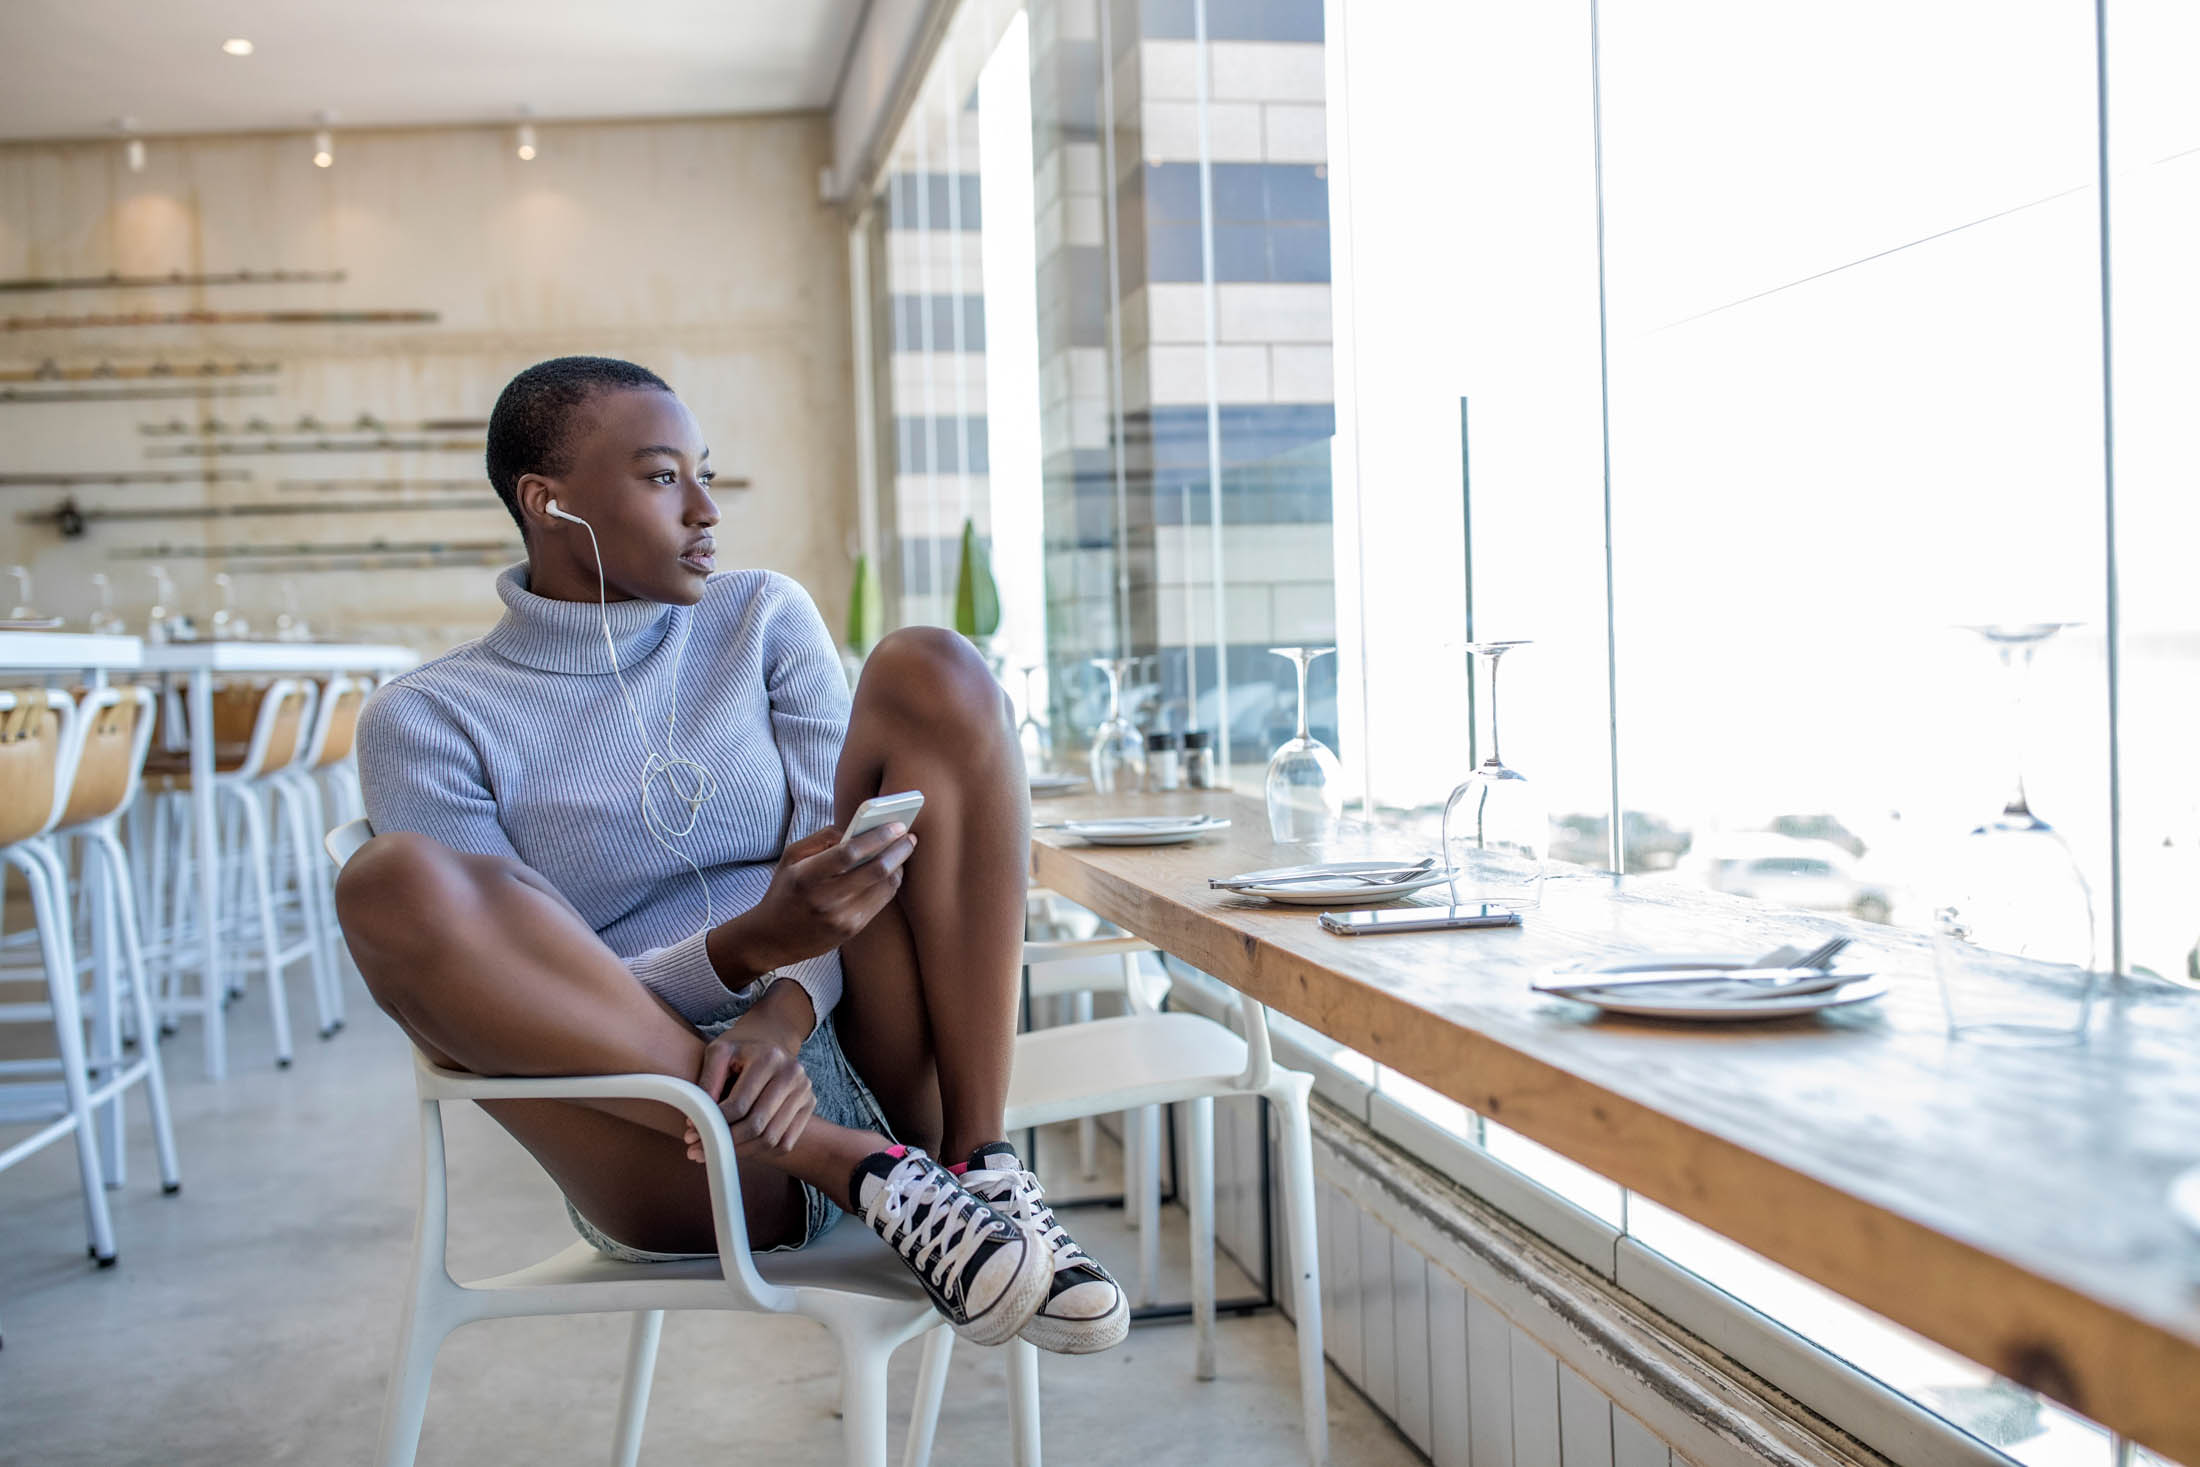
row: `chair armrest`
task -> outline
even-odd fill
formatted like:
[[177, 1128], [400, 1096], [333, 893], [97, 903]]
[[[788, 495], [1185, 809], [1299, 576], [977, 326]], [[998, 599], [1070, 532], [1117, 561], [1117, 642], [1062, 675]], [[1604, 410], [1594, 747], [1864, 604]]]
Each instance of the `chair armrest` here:
[[664, 1104], [681, 1112], [694, 1126], [700, 1138], [711, 1195], [719, 1250], [729, 1283], [746, 1292], [762, 1310], [777, 1312], [789, 1307], [783, 1290], [765, 1282], [755, 1271], [747, 1237], [735, 1151], [725, 1117], [706, 1092], [690, 1081], [660, 1074], [632, 1073], [607, 1075], [502, 1078], [477, 1076], [436, 1067], [415, 1050], [416, 1081], [420, 1097], [425, 1101], [576, 1100], [640, 1099]]

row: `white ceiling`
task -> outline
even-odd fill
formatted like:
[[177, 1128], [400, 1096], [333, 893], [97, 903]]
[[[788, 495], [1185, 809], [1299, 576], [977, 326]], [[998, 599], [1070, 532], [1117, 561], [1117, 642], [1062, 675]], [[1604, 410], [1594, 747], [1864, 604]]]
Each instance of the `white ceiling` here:
[[[341, 127], [510, 121], [525, 107], [542, 119], [662, 116], [813, 109], [828, 106], [864, 0], [0, 0], [0, 140], [109, 135], [117, 117], [132, 116], [148, 134], [311, 128], [317, 111], [333, 110]], [[230, 36], [252, 40], [255, 54], [236, 59], [220, 49]]]

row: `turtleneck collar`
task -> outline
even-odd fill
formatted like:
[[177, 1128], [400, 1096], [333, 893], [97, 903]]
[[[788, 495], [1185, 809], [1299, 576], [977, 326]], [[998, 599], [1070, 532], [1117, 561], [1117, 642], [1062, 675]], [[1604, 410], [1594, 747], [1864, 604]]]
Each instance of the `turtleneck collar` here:
[[675, 624], [677, 607], [639, 598], [610, 604], [605, 609], [594, 603], [554, 600], [538, 596], [527, 589], [527, 566], [523, 563], [505, 569], [495, 581], [497, 594], [506, 607], [504, 616], [482, 641], [487, 650], [526, 666], [553, 673], [607, 675], [611, 672], [604, 641], [605, 620], [621, 667], [628, 667], [655, 649]]

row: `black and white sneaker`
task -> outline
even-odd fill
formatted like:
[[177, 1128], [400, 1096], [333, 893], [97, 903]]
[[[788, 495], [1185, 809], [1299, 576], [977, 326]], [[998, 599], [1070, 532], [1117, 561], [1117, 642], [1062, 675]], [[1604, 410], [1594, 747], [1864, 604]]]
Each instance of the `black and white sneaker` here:
[[858, 1165], [852, 1177], [851, 1194], [863, 1219], [918, 1276], [937, 1309], [959, 1335], [981, 1345], [999, 1345], [1016, 1336], [1046, 1298], [1051, 1275], [1049, 1249], [1033, 1229], [997, 1212], [967, 1190], [947, 1169], [921, 1151], [910, 1147], [899, 1158], [890, 1152], [874, 1153]]
[[1053, 1274], [1047, 1297], [1020, 1332], [1025, 1339], [1042, 1349], [1065, 1354], [1095, 1353], [1123, 1342], [1130, 1322], [1128, 1301], [1119, 1284], [1068, 1235], [1045, 1200], [1042, 1187], [1008, 1143], [996, 1142], [973, 1151], [962, 1185], [997, 1211], [1020, 1221], [1036, 1233], [1051, 1249]]

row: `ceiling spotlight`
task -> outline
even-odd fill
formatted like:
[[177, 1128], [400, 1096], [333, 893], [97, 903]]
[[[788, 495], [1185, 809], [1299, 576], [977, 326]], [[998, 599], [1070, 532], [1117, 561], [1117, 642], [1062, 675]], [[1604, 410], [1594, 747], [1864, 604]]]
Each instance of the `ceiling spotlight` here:
[[531, 161], [537, 156], [536, 137], [532, 123], [522, 121], [516, 129], [516, 154], [521, 161]]
[[333, 141], [331, 132], [325, 128], [315, 132], [313, 162], [316, 167], [325, 169], [333, 166]]
[[231, 38], [224, 41], [221, 48], [226, 54], [236, 57], [246, 57], [252, 55], [255, 49], [252, 41], [244, 38]]

